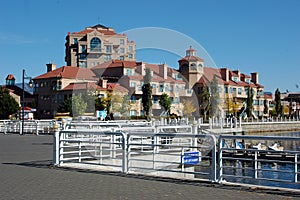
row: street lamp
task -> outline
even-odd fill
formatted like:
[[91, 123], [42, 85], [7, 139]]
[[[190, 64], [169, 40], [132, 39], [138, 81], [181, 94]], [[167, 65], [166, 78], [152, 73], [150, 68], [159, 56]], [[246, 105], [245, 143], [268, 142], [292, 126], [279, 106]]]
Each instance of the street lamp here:
[[27, 76], [26, 77], [25, 70], [26, 69], [23, 69], [22, 78], [22, 108], [21, 123], [21, 130], [20, 134], [23, 135], [24, 133], [24, 118], [25, 114], [24, 110], [25, 102], [25, 95], [24, 88], [25, 84], [24, 80], [27, 79], [29, 79], [29, 87], [32, 87], [32, 78]]

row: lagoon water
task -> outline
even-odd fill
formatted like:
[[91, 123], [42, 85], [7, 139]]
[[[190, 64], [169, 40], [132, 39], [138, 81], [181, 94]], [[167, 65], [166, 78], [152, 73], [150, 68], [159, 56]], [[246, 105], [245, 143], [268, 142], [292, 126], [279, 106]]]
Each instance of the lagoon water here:
[[[274, 182], [263, 180], [247, 179], [243, 179], [234, 177], [226, 178], [228, 181], [235, 182], [239, 182], [251, 184], [255, 184], [267, 186], [283, 187], [287, 188], [300, 189], [300, 164], [298, 164], [298, 183], [287, 183], [289, 182], [293, 182], [294, 178], [294, 173], [287, 173], [287, 171], [294, 172], [295, 168], [294, 164], [282, 163], [283, 164], [277, 163], [260, 163], [259, 161], [258, 166], [261, 170], [257, 176], [262, 177], [268, 179], [281, 179], [287, 182]], [[237, 169], [228, 168], [224, 170], [224, 173], [233, 175], [238, 176], [246, 176], [253, 177], [254, 173], [253, 168], [253, 163], [249, 162], [237, 161], [231, 161], [223, 164], [228, 166], [237, 167]], [[282, 147], [286, 150], [297, 151], [300, 153], [300, 141], [278, 141]], [[300, 132], [286, 132], [276, 133], [272, 132], [270, 133], [262, 133], [252, 134], [250, 135], [269, 136], [275, 136], [296, 137], [300, 137]], [[265, 141], [266, 146], [267, 145], [271, 145], [270, 141]], [[263, 143], [264, 141], [261, 141]]]

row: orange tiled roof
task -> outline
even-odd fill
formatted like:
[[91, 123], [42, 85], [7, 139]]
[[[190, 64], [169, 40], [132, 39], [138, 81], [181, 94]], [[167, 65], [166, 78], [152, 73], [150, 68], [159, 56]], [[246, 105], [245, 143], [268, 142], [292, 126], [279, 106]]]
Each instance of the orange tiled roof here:
[[86, 90], [92, 88], [96, 90], [103, 90], [103, 88], [99, 86], [94, 82], [80, 82], [78, 83], [71, 83], [64, 88], [63, 89], [64, 91], [71, 90]]
[[119, 84], [113, 83], [108, 83], [107, 86], [107, 90], [119, 91], [124, 92], [128, 92], [128, 89], [124, 87]]
[[203, 62], [205, 61], [203, 59], [196, 56], [186, 56], [179, 60], [180, 61], [191, 61], [193, 60]]
[[68, 66], [64, 66], [54, 70], [41, 75], [34, 78], [34, 80], [42, 79], [57, 78], [62, 78], [77, 79], [94, 80], [98, 80], [98, 79], [92, 70], [85, 68], [74, 67]]

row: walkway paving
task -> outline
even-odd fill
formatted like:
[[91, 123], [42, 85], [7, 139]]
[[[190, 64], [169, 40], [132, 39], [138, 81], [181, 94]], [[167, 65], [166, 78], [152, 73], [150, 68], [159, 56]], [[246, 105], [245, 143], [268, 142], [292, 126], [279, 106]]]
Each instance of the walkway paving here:
[[131, 175], [126, 175], [118, 173], [97, 172], [78, 170], [71, 170], [59, 168], [55, 168], [51, 166], [52, 158], [52, 136], [44, 135], [37, 136], [31, 135], [8, 135], [0, 134], [0, 199], [7, 200], [13, 199], [17, 200], [22, 199], [26, 200], [31, 199], [73, 199], [158, 199], [220, 199], [224, 200], [228, 199], [232, 200], [237, 199], [258, 199], [262, 200], [267, 199], [300, 199], [300, 193], [294, 193], [271, 190], [253, 190], [241, 187], [222, 186], [217, 184], [181, 181], [170, 179], [163, 179]]

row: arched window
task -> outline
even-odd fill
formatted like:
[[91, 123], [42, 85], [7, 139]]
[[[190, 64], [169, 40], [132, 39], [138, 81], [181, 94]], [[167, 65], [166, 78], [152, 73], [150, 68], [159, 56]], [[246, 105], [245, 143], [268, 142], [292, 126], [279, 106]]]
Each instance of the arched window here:
[[59, 90], [61, 90], [62, 86], [62, 82], [60, 81], [58, 81], [57, 88]]
[[202, 64], [198, 64], [198, 70], [201, 70], [203, 66]]
[[197, 64], [193, 63], [191, 65], [191, 70], [197, 70], [196, 65]]
[[91, 39], [90, 43], [90, 47], [91, 51], [100, 51], [101, 49], [101, 40], [99, 38], [95, 37]]

